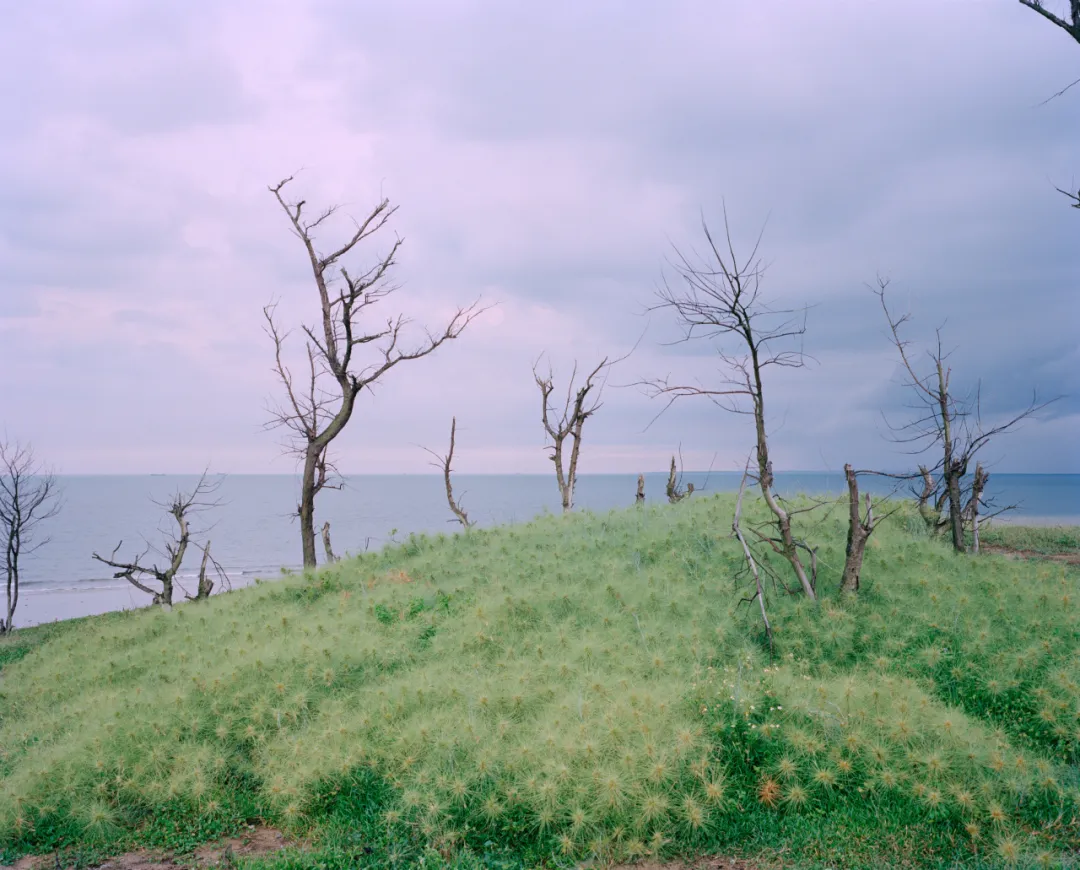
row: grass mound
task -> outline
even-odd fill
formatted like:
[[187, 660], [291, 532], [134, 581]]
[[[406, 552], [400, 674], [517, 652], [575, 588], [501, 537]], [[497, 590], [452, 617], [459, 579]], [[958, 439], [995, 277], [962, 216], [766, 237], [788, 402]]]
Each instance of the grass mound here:
[[315, 850], [297, 862], [473, 861], [499, 852], [505, 865], [584, 858], [616, 859], [732, 848], [868, 867], [885, 856], [923, 866], [1053, 860], [1079, 843], [1080, 639], [1075, 571], [1064, 566], [956, 556], [903, 519], [893, 518], [871, 540], [858, 601], [841, 600], [830, 589], [843, 563], [844, 513], [837, 509], [813, 530], [823, 573], [820, 605], [774, 593], [775, 655], [769, 655], [754, 608], [737, 603], [746, 592], [740, 549], [728, 536], [733, 499], [695, 498], [675, 506], [541, 519], [524, 526], [423, 538], [308, 575], [291, 577], [192, 605], [85, 620], [9, 657], [0, 684], [0, 839], [12, 854], [72, 844], [198, 843], [253, 817], [309, 834]]

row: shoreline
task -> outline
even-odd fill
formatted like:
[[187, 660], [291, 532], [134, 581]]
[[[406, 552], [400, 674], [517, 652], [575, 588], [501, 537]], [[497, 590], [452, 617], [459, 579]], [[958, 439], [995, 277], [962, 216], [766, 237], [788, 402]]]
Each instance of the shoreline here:
[[[21, 589], [16, 617], [15, 630], [115, 612], [132, 611], [152, 606], [150, 596], [129, 584], [125, 587], [113, 585], [80, 589], [70, 587], [38, 591]], [[233, 579], [230, 588], [223, 590], [216, 586], [213, 595], [223, 594], [253, 585], [260, 580], [266, 582], [268, 578], [252, 575]], [[178, 597], [174, 604], [187, 603], [178, 587]], [[269, 578], [276, 579], [284, 575]]]

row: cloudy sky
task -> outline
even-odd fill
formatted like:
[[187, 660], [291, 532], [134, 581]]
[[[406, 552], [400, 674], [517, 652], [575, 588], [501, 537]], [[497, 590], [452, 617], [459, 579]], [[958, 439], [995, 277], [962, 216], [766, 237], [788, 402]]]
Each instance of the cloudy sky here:
[[814, 360], [766, 382], [777, 468], [834, 469], [846, 462], [897, 468], [910, 461], [883, 437], [882, 410], [902, 419], [905, 400], [881, 311], [866, 284], [888, 275], [897, 311], [911, 311], [910, 339], [929, 339], [941, 325], [959, 389], [981, 385], [988, 420], [1023, 407], [1032, 393], [1066, 396], [986, 454], [998, 471], [1080, 472], [1080, 216], [1054, 188], [1080, 187], [1080, 87], [1040, 105], [1080, 74], [1080, 44], [1014, 0], [825, 0], [813, 3], [707, 2], [348, 2], [60, 0], [6, 8], [0, 57], [0, 432], [31, 442], [64, 473], [224, 472], [290, 472], [278, 433], [264, 431], [267, 402], [277, 394], [260, 308], [275, 298], [285, 325], [311, 320], [316, 296], [305, 254], [266, 186], [298, 171], [292, 190], [312, 207], [341, 203], [343, 217], [319, 238], [327, 250], [384, 195], [400, 207], [388, 229], [352, 261], [357, 269], [401, 235], [398, 293], [381, 304], [434, 328], [475, 297], [499, 304], [431, 358], [398, 367], [362, 402], [337, 451], [345, 472], [430, 472], [422, 445], [443, 449], [451, 416], [458, 415], [458, 469], [463, 472], [547, 472], [532, 363], [543, 352], [561, 386], [571, 366], [637, 350], [610, 375], [602, 408], [586, 427], [582, 472], [660, 470], [680, 443], [687, 468], [734, 469], [751, 445], [750, 421], [703, 402], [685, 400], [648, 426], [661, 406], [629, 383], [665, 374], [709, 383], [722, 377], [709, 344], [674, 346], [671, 318], [646, 312], [673, 249], [701, 248], [701, 215], [718, 227], [726, 204], [736, 245], [745, 251], [763, 228], [764, 297], [777, 306], [809, 306], [805, 350]]

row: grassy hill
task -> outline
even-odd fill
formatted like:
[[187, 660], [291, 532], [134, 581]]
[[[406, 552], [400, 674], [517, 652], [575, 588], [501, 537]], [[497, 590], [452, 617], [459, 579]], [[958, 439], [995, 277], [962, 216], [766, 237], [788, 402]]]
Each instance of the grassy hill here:
[[1080, 844], [1080, 625], [1076, 569], [1064, 565], [956, 555], [898, 514], [871, 538], [857, 602], [836, 596], [845, 540], [844, 510], [836, 509], [806, 534], [821, 545], [821, 602], [770, 593], [777, 648], [769, 654], [756, 607], [738, 603], [748, 592], [741, 552], [729, 535], [732, 497], [695, 498], [678, 505], [539, 519], [529, 525], [420, 538], [304, 576], [292, 576], [173, 610], [115, 614], [22, 631], [0, 645], [0, 858], [78, 844], [86, 860], [138, 844], [188, 848], [260, 817], [303, 838], [306, 849], [273, 858], [271, 866], [499, 866], [720, 853], [772, 858], [788, 866], [1055, 866]]

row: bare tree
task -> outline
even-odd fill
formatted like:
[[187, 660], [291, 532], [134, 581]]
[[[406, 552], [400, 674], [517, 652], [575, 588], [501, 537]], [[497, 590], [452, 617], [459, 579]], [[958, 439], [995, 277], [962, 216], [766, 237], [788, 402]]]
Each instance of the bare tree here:
[[211, 543], [209, 540], [201, 547], [203, 555], [201, 560], [198, 578], [197, 592], [195, 596], [185, 593], [185, 597], [189, 600], [205, 600], [209, 598], [215, 586], [214, 581], [208, 571], [208, 563], [212, 566], [223, 588], [231, 588], [227, 574], [221, 565], [211, 554]]
[[676, 503], [693, 494], [695, 487], [693, 483], [688, 483], [685, 492], [682, 488], [681, 483], [682, 475], [677, 472], [676, 457], [672, 455], [668, 479], [666, 485], [666, 493], [670, 503]]
[[[794, 311], [774, 310], [758, 299], [765, 267], [758, 258], [760, 234], [748, 257], [741, 262], [734, 251], [726, 209], [724, 215], [726, 250], [720, 250], [703, 218], [702, 225], [709, 253], [693, 262], [676, 248], [676, 262], [672, 264], [678, 279], [676, 288], [665, 279], [657, 294], [659, 301], [648, 310], [671, 309], [685, 333], [681, 341], [700, 339], [716, 342], [717, 355], [725, 370], [717, 387], [671, 382], [670, 378], [641, 381], [651, 397], [668, 396], [667, 408], [680, 397], [705, 396], [727, 411], [753, 415], [756, 435], [756, 482], [774, 518], [775, 532], [774, 545], [789, 563], [806, 595], [815, 600], [815, 591], [798, 554], [800, 543], [793, 537], [790, 514], [774, 491], [773, 468], [768, 446], [764, 389], [764, 372], [771, 367], [796, 368], [804, 366], [802, 349], [784, 350], [776, 345], [799, 338], [805, 333], [805, 318]], [[731, 339], [739, 350], [730, 352], [723, 344]]]
[[762, 583], [758, 565], [751, 548], [743, 534], [740, 525], [740, 520], [743, 498], [749, 473], [750, 460], [748, 459], [740, 485], [736, 502], [732, 525], [732, 533], [739, 541], [754, 582], [755, 590], [754, 594], [749, 600], [758, 602], [771, 653], [773, 649], [773, 632], [766, 610], [765, 593]]
[[1063, 30], [1080, 44], [1080, 0], [1068, 0], [1069, 8], [1068, 17], [1060, 16], [1047, 9], [1041, 0], [1018, 0], [1021, 4], [1033, 10]]
[[979, 509], [983, 504], [983, 494], [989, 479], [989, 475], [980, 463], [976, 462], [974, 477], [971, 484], [969, 497], [963, 512], [965, 523], [972, 532], [972, 553], [978, 554], [980, 546], [980, 531], [979, 527], [980, 519]]
[[[973, 397], [958, 397], [954, 394], [947, 352], [943, 351], [941, 329], [936, 330], [936, 347], [928, 352], [930, 363], [928, 374], [919, 374], [909, 353], [910, 342], [900, 337], [901, 327], [910, 319], [910, 315], [896, 316], [889, 310], [885, 295], [890, 281], [879, 277], [876, 292], [889, 326], [891, 341], [898, 351], [906, 379], [904, 383], [915, 397], [916, 418], [899, 426], [890, 425], [895, 442], [912, 445], [912, 452], [917, 454], [936, 448], [941, 450], [940, 458], [933, 467], [919, 466], [924, 485], [920, 500], [920, 510], [926, 521], [949, 528], [955, 551], [965, 552], [964, 493], [971, 490], [964, 479], [977, 453], [996, 436], [1012, 429], [1051, 403], [1038, 401], [1037, 396], [1020, 412], [997, 425], [985, 427], [981, 417], [981, 389], [977, 388]], [[935, 501], [933, 510], [928, 510], [931, 498]]]
[[[1058, 15], [1046, 8], [1042, 0], [1020, 0], [1021, 4], [1031, 9], [1064, 31], [1080, 45], [1080, 0], [1068, 0], [1069, 10], [1068, 15]], [[1080, 189], [1075, 194], [1058, 187], [1054, 188], [1071, 200], [1072, 207], [1080, 209]], [[1076, 79], [1043, 102], [1044, 104], [1057, 97], [1061, 96], [1073, 87], [1080, 83], [1080, 79]]]
[[19, 598], [21, 560], [46, 544], [49, 539], [37, 537], [40, 524], [56, 516], [61, 508], [59, 489], [53, 474], [37, 461], [30, 445], [0, 440], [0, 534], [3, 538], [5, 553], [3, 568], [5, 576], [6, 605], [3, 618], [0, 618], [0, 636], [13, 630], [13, 621]]
[[942, 524], [940, 516], [944, 495], [934, 500], [938, 490], [938, 486], [930, 470], [927, 466], [920, 464], [918, 469], [923, 488], [918, 494], [918, 500], [917, 504], [919, 513], [929, 529], [935, 531], [939, 530]]
[[867, 541], [876, 527], [873, 511], [873, 505], [870, 494], [866, 494], [866, 511], [864, 520], [861, 514], [857, 473], [850, 464], [845, 464], [844, 469], [848, 490], [849, 514], [849, 524], [846, 548], [845, 563], [841, 583], [841, 591], [847, 593], [856, 593], [859, 589], [861, 570]]
[[[360, 322], [369, 309], [399, 289], [386, 281], [403, 239], [397, 238], [385, 254], [376, 258], [374, 264], [354, 275], [338, 262], [385, 226], [396, 210], [383, 198], [340, 246], [326, 254], [317, 249], [314, 232], [338, 210], [334, 205], [307, 221], [304, 216], [305, 200], [287, 200], [282, 193], [292, 176], [269, 188], [307, 252], [319, 301], [318, 326], [303, 325], [307, 365], [301, 380], [295, 379], [283, 356], [288, 333], [281, 330], [274, 319], [276, 304], [264, 307], [267, 329], [275, 348], [275, 372], [285, 390], [285, 400], [272, 411], [271, 427], [285, 427], [289, 433], [287, 447], [302, 463], [301, 493], [298, 506], [304, 567], [316, 566], [314, 504], [316, 495], [325, 488], [340, 487], [327, 449], [352, 418], [358, 396], [400, 363], [428, 356], [446, 341], [457, 338], [474, 318], [484, 311], [477, 302], [457, 310], [439, 334], [428, 332], [422, 343], [402, 348], [402, 330], [409, 322], [401, 313], [387, 319], [384, 327], [364, 328]], [[364, 365], [355, 356], [366, 345], [372, 345], [374, 360]]]
[[[577, 378], [577, 365], [576, 361], [568, 382], [566, 396], [561, 409], [557, 412], [552, 408], [551, 397], [555, 387], [550, 366], [546, 377], [541, 376], [538, 372], [539, 359], [533, 366], [533, 376], [542, 396], [542, 422], [546, 435], [552, 442], [548, 448], [552, 451], [550, 457], [554, 464], [564, 513], [572, 510], [574, 492], [584, 423], [601, 407], [599, 397], [602, 387], [596, 380], [604, 370], [614, 364], [605, 357], [586, 377], [584, 383], [574, 391]], [[566, 438], [571, 438], [568, 462], [565, 447]]]
[[443, 472], [446, 496], [449, 506], [457, 521], [466, 529], [471, 528], [472, 524], [465, 510], [455, 498], [451, 478], [452, 464], [456, 438], [456, 415], [452, 420], [450, 435], [449, 451], [446, 455], [442, 456], [427, 448], [422, 449], [434, 456], [438, 462], [433, 464], [440, 468]]
[[[192, 516], [219, 505], [221, 500], [209, 498], [220, 488], [220, 480], [208, 480], [205, 471], [194, 488], [187, 492], [177, 491], [169, 502], [152, 502], [166, 510], [177, 526], [176, 532], [166, 536], [163, 555], [167, 560], [164, 567], [159, 567], [156, 560], [150, 564], [144, 563], [154, 549], [149, 545], [130, 562], [118, 561], [117, 554], [123, 545], [122, 539], [107, 559], [95, 552], [91, 555], [94, 559], [115, 569], [114, 578], [126, 580], [140, 590], [152, 596], [152, 604], [170, 607], [173, 602], [177, 574], [181, 567], [193, 534], [190, 523]], [[205, 569], [206, 560], [210, 559], [208, 542], [203, 549], [203, 566], [200, 572], [199, 598], [208, 597], [212, 588], [212, 581], [208, 587]]]
[[338, 561], [338, 558], [335, 554], [332, 547], [330, 531], [330, 525], [329, 521], [325, 521], [322, 527], [321, 533], [327, 565]]

